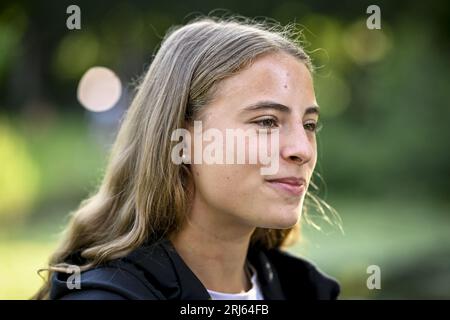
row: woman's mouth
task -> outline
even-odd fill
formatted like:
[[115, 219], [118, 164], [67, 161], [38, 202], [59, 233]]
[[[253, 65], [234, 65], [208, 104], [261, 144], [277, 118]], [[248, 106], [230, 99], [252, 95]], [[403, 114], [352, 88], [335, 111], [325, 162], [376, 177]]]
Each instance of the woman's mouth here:
[[290, 177], [285, 177], [287, 178], [283, 178], [266, 180], [271, 187], [282, 192], [292, 196], [299, 196], [305, 193], [306, 189], [306, 180], [302, 178]]

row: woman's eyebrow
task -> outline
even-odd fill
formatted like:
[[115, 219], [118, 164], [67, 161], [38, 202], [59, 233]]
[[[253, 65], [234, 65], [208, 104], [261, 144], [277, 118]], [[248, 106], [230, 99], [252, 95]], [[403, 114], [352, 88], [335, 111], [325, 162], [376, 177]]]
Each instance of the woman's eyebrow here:
[[319, 106], [318, 105], [314, 105], [312, 106], [311, 106], [307, 108], [306, 109], [304, 115], [312, 114], [316, 114], [318, 117], [320, 113], [319, 109], [320, 110]]
[[[285, 105], [276, 102], [270, 101], [260, 101], [243, 108], [243, 112], [255, 111], [260, 110], [266, 110], [270, 109], [286, 113], [291, 113], [291, 108]], [[304, 115], [312, 114], [316, 114], [319, 115], [319, 107], [318, 105], [314, 105], [309, 107], [305, 109]]]

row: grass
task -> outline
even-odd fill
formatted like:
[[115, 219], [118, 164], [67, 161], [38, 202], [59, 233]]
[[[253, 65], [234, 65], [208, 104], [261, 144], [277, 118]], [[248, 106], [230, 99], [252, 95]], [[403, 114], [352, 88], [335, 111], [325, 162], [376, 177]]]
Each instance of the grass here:
[[2, 258], [2, 262], [0, 265], [0, 273], [2, 276], [0, 283], [0, 299], [29, 299], [44, 282], [36, 273], [39, 268], [45, 267], [45, 263], [55, 246], [53, 242], [35, 242], [23, 240], [24, 241], [13, 241], [0, 244], [0, 255]]

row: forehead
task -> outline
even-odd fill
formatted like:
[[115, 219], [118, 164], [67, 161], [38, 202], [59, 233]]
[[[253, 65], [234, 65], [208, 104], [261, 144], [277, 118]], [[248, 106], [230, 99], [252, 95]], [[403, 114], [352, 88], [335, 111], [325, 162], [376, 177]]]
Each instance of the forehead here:
[[254, 103], [260, 100], [270, 100], [293, 107], [305, 107], [316, 104], [312, 78], [310, 72], [303, 62], [293, 56], [283, 53], [271, 53], [257, 58], [251, 65], [237, 74], [223, 80], [219, 85], [215, 94], [214, 101], [220, 104], [225, 103], [229, 105], [240, 106]]

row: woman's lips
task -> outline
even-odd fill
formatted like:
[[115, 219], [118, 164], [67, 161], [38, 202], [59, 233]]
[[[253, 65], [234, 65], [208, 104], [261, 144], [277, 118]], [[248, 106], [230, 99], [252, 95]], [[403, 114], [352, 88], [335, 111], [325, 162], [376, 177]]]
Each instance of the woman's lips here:
[[279, 190], [293, 196], [298, 196], [302, 195], [305, 191], [306, 190], [305, 186], [306, 184], [304, 180], [305, 179], [290, 178], [286, 178], [288, 179], [281, 179], [267, 180], [270, 186], [277, 190]]

